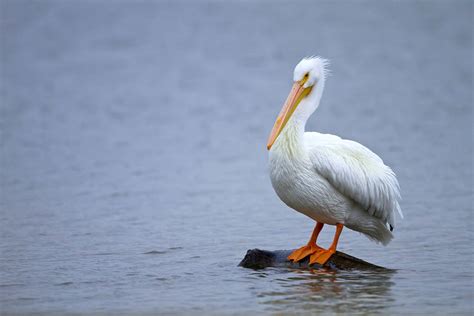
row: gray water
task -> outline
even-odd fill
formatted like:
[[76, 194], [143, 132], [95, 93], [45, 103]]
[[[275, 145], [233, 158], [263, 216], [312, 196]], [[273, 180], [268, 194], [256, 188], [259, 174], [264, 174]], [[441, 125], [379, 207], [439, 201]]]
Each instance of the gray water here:
[[[468, 314], [473, 312], [473, 250], [472, 34], [473, 3], [468, 1], [372, 2], [297, 2], [1, 1], [1, 22], [0, 299], [0, 313], [163, 313], [326, 312]], [[272, 269], [255, 271], [236, 267], [248, 248], [291, 249], [306, 244], [314, 224], [311, 220], [285, 206], [274, 193], [267, 174], [266, 139], [290, 87], [293, 67], [301, 57], [315, 53], [331, 59], [332, 65], [322, 103], [306, 128], [357, 140], [377, 152], [397, 173], [402, 189], [405, 218], [396, 228], [394, 241], [387, 247], [376, 245], [354, 231], [344, 230], [339, 249], [373, 263], [398, 270], [394, 273]], [[321, 236], [323, 246], [329, 244], [335, 229], [327, 226]]]

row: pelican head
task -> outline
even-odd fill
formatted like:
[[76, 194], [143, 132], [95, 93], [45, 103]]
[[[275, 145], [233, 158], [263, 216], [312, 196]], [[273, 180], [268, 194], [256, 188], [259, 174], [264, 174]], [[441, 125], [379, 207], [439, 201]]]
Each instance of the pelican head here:
[[270, 150], [272, 146], [290, 119], [290, 118], [295, 117], [304, 124], [311, 114], [317, 109], [324, 87], [326, 73], [327, 60], [319, 57], [308, 57], [301, 60], [296, 66], [294, 70], [293, 79], [294, 83], [285, 103], [276, 120], [267, 143], [267, 149]]

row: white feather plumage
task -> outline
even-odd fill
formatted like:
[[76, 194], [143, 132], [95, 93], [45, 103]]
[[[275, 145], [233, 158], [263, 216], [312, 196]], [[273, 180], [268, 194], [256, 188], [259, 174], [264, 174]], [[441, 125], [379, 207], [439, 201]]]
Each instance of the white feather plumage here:
[[312, 92], [301, 102], [275, 142], [269, 153], [270, 163], [270, 175], [274, 189], [278, 195], [287, 205], [319, 222], [333, 225], [340, 223], [351, 229], [363, 233], [371, 239], [386, 244], [394, 237], [388, 226], [395, 227], [395, 213], [399, 213], [401, 217], [399, 185], [394, 173], [376, 154], [357, 142], [346, 140], [334, 135], [311, 132], [304, 132], [305, 123], [318, 106], [324, 87], [327, 61], [317, 57], [303, 59], [296, 67], [294, 73], [294, 80], [298, 81], [308, 72], [315, 87]]

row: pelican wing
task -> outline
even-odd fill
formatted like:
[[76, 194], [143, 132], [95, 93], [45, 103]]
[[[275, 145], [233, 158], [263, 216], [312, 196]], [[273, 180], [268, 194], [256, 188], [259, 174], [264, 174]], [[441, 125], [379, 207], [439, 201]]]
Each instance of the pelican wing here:
[[393, 171], [383, 163], [381, 158], [364, 146], [356, 142], [342, 139], [334, 135], [315, 133], [305, 133], [305, 143], [309, 150], [311, 160], [316, 171], [325, 178], [340, 192], [355, 201], [372, 216], [379, 218], [393, 227], [395, 223], [395, 211], [403, 218], [399, 203], [400, 199], [399, 184]]

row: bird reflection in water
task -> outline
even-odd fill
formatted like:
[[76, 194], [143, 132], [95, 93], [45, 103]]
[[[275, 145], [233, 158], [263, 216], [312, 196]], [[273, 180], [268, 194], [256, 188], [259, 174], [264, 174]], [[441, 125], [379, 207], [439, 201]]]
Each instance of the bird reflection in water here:
[[288, 311], [337, 312], [380, 312], [388, 308], [394, 302], [390, 289], [393, 284], [391, 279], [396, 271], [340, 271], [327, 269], [307, 270], [283, 270], [277, 271], [272, 269], [272, 273], [254, 272], [260, 277], [272, 279], [270, 283], [271, 288], [256, 293], [261, 303], [267, 305], [269, 310], [280, 312]]

